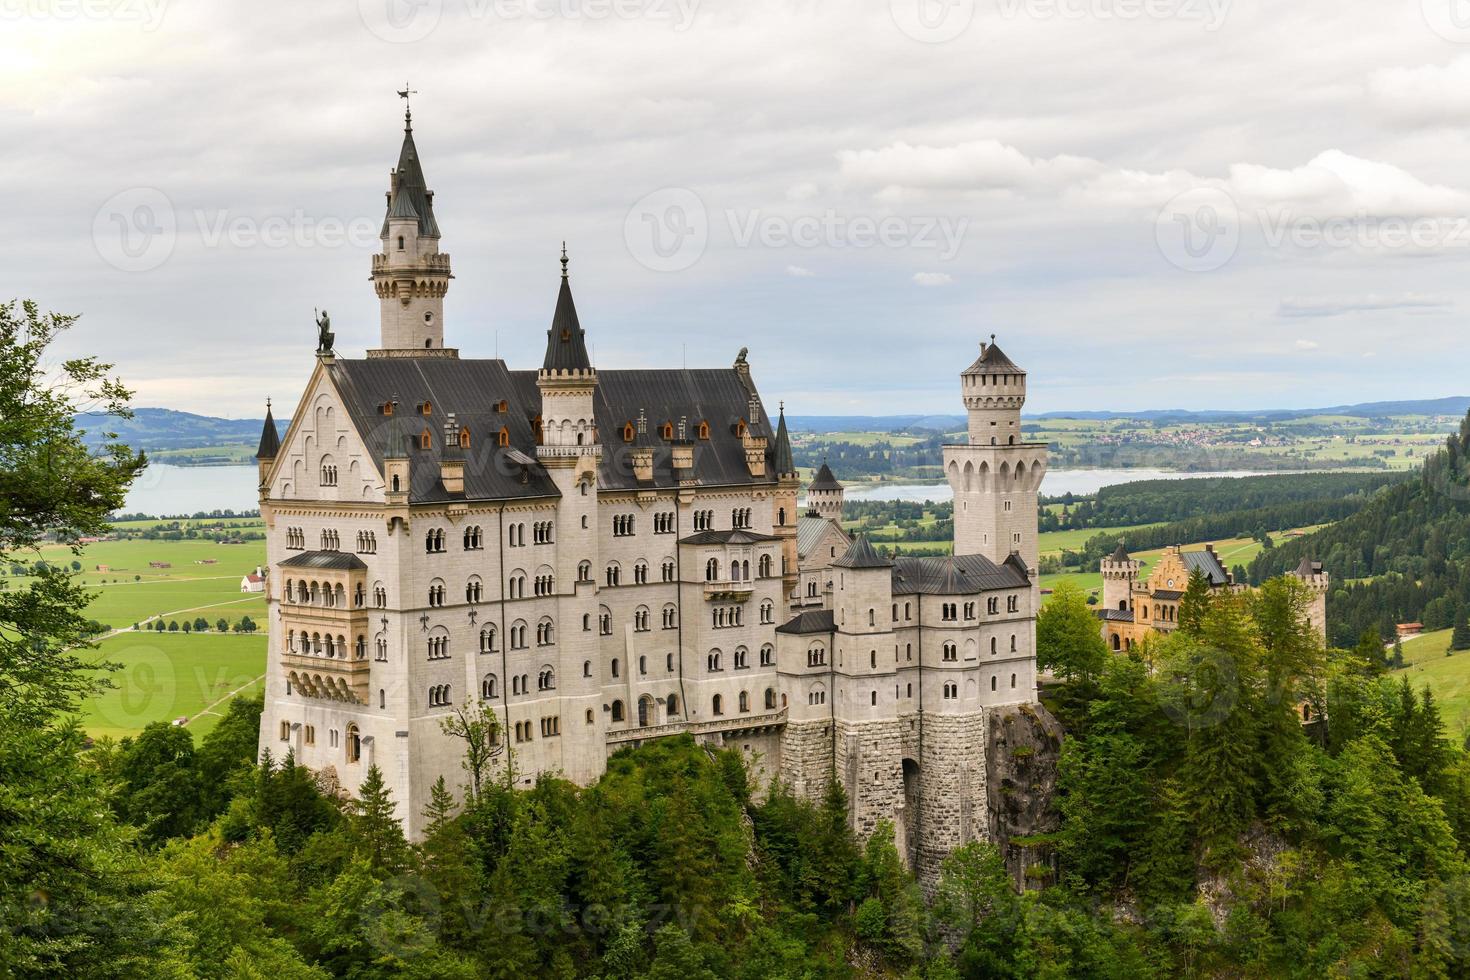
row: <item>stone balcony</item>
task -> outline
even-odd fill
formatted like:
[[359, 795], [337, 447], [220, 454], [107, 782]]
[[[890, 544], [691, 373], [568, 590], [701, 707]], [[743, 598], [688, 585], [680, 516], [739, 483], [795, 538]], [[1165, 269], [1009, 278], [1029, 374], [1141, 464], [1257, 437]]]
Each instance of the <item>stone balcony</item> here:
[[290, 686], [291, 693], [310, 698], [366, 704], [369, 699], [370, 661], [364, 657], [360, 659], [349, 649], [344, 657], [340, 655], [330, 657], [320, 654], [284, 651], [281, 656], [283, 672]]
[[785, 725], [787, 718], [787, 709], [783, 708], [775, 711], [766, 711], [725, 716], [702, 721], [678, 721], [655, 725], [608, 730], [605, 734], [605, 740], [609, 745], [622, 744], [687, 733], [696, 736], [756, 730]]
[[730, 602], [747, 602], [752, 596], [754, 592], [754, 582], [749, 580], [719, 580], [703, 582], [703, 589], [704, 598], [709, 601]]

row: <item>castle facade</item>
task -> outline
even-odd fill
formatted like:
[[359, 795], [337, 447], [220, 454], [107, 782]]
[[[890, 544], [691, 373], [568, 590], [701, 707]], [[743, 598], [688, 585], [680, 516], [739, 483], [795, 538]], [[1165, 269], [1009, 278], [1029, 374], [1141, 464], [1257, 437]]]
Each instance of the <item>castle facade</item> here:
[[453, 277], [408, 118], [371, 277], [381, 310], [381, 346], [356, 359], [337, 355], [326, 327], [313, 370], [283, 435], [268, 412], [258, 454], [260, 507], [267, 526], [269, 655], [260, 747], [357, 786], [375, 763], [392, 789], [406, 832], [419, 836], [432, 783], [463, 784], [463, 743], [440, 730], [455, 709], [482, 703], [494, 711], [506, 749], [496, 763], [521, 786], [548, 772], [587, 785], [618, 748], [677, 733], [742, 751], [761, 780], [780, 779], [813, 798], [835, 777], [847, 790], [853, 827], [864, 833], [891, 820], [904, 855], [928, 881], [954, 846], [992, 834], [990, 722], [1035, 700], [1037, 492], [1046, 468], [1046, 447], [1019, 439], [1026, 375], [991, 341], [960, 377], [970, 439], [943, 452], [957, 507], [955, 557], [887, 559], [841, 530], [842, 488], [826, 469], [810, 489], [805, 511], [783, 410], [771, 417], [743, 353], [729, 368], [600, 371], [591, 361], [572, 294], [566, 252], [541, 367], [514, 370], [498, 359], [466, 359], [446, 344], [444, 301]]

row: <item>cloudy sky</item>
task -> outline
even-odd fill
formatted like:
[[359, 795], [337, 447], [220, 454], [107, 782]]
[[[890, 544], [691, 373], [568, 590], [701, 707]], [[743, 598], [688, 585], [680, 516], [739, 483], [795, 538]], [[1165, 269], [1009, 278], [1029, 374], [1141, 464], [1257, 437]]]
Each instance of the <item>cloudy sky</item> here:
[[292, 404], [312, 366], [314, 306], [330, 309], [342, 354], [377, 345], [378, 311], [367, 273], [401, 136], [404, 79], [414, 87], [415, 132], [456, 276], [446, 302], [447, 341], [468, 356], [501, 356], [523, 368], [539, 364], [556, 291], [560, 241], [568, 240], [577, 305], [602, 368], [728, 364], [745, 345], [764, 395], [799, 414], [955, 411], [957, 374], [989, 333], [1031, 373], [1031, 410], [1291, 407], [1470, 393], [1463, 317], [1470, 300], [1470, 4], [1463, 0], [738, 0], [254, 0], [0, 0], [0, 134], [9, 182], [3, 224], [13, 235], [2, 292], [83, 316], [66, 347], [111, 359], [145, 404], [230, 416], [257, 416], [267, 394]]

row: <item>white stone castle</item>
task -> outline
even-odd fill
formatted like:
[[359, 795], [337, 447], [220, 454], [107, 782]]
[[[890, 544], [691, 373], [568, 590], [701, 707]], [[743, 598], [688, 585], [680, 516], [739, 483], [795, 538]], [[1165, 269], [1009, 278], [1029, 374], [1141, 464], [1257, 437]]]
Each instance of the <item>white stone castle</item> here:
[[382, 769], [410, 837], [422, 833], [422, 810], [437, 777], [461, 785], [463, 743], [440, 731], [447, 713], [478, 701], [493, 708], [517, 785], [549, 772], [587, 785], [619, 748], [677, 733], [743, 751], [762, 781], [778, 776], [800, 794], [819, 797], [834, 776], [845, 787], [857, 831], [892, 820], [904, 856], [931, 881], [940, 859], [960, 843], [992, 833], [987, 727], [1001, 714], [1035, 702], [1037, 500], [1047, 449], [1020, 438], [1026, 375], [991, 342], [960, 376], [970, 439], [943, 452], [955, 499], [955, 558], [887, 558], [841, 531], [842, 488], [824, 465], [803, 507], [783, 412], [772, 421], [742, 355], [730, 368], [599, 371], [590, 361], [563, 257], [557, 301], [540, 370], [511, 370], [501, 359], [464, 359], [445, 345], [444, 300], [452, 276], [408, 119], [372, 275], [381, 306], [381, 347], [356, 360], [336, 356], [325, 321], [315, 368], [282, 438], [268, 412], [258, 456], [261, 511], [267, 525], [269, 658], [260, 747], [357, 786], [371, 763]]

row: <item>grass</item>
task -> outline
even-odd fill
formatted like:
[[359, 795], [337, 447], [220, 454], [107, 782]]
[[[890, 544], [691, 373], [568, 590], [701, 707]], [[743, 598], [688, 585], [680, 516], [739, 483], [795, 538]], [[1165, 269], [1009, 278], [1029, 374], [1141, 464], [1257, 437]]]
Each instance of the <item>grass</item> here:
[[265, 634], [171, 633], [137, 633], [128, 631], [103, 640], [96, 654], [98, 659], [121, 664], [121, 669], [109, 675], [113, 688], [98, 694], [82, 707], [81, 725], [90, 735], [118, 737], [136, 733], [151, 722], [187, 717], [190, 729], [201, 735], [219, 721], [217, 715], [201, 712], [222, 712], [233, 692], [250, 693], [258, 690], [265, 670], [267, 643]]
[[[220, 617], [236, 624], [244, 615], [262, 623], [267, 612], [263, 595], [240, 593], [240, 579], [265, 562], [264, 541], [256, 540], [237, 545], [221, 545], [205, 540], [133, 540], [93, 542], [78, 556], [61, 546], [42, 548], [39, 557], [56, 565], [83, 564], [81, 578], [96, 594], [85, 615], [121, 631], [100, 641], [97, 660], [119, 663], [123, 668], [109, 676], [114, 687], [95, 696], [81, 707], [81, 725], [90, 735], [120, 737], [136, 733], [151, 722], [187, 717], [190, 730], [201, 735], [213, 727], [233, 691], [245, 694], [258, 692], [265, 669], [267, 646], [266, 634], [215, 633], [213, 626]], [[212, 630], [202, 633], [133, 632], [131, 626], [161, 616], [165, 621], [207, 619]], [[25, 577], [4, 577], [13, 587], [26, 581]], [[161, 569], [149, 567], [149, 562], [166, 562], [172, 567]], [[109, 565], [109, 572], [95, 571], [98, 564]], [[158, 522], [140, 522], [149, 528]], [[212, 559], [216, 564], [197, 564]]]
[[1448, 735], [1457, 742], [1461, 733], [1470, 728], [1470, 650], [1447, 655], [1451, 631], [1447, 629], [1423, 634], [1402, 642], [1407, 667], [1391, 673], [1393, 677], [1407, 676], [1415, 690], [1428, 685], [1433, 691]]

